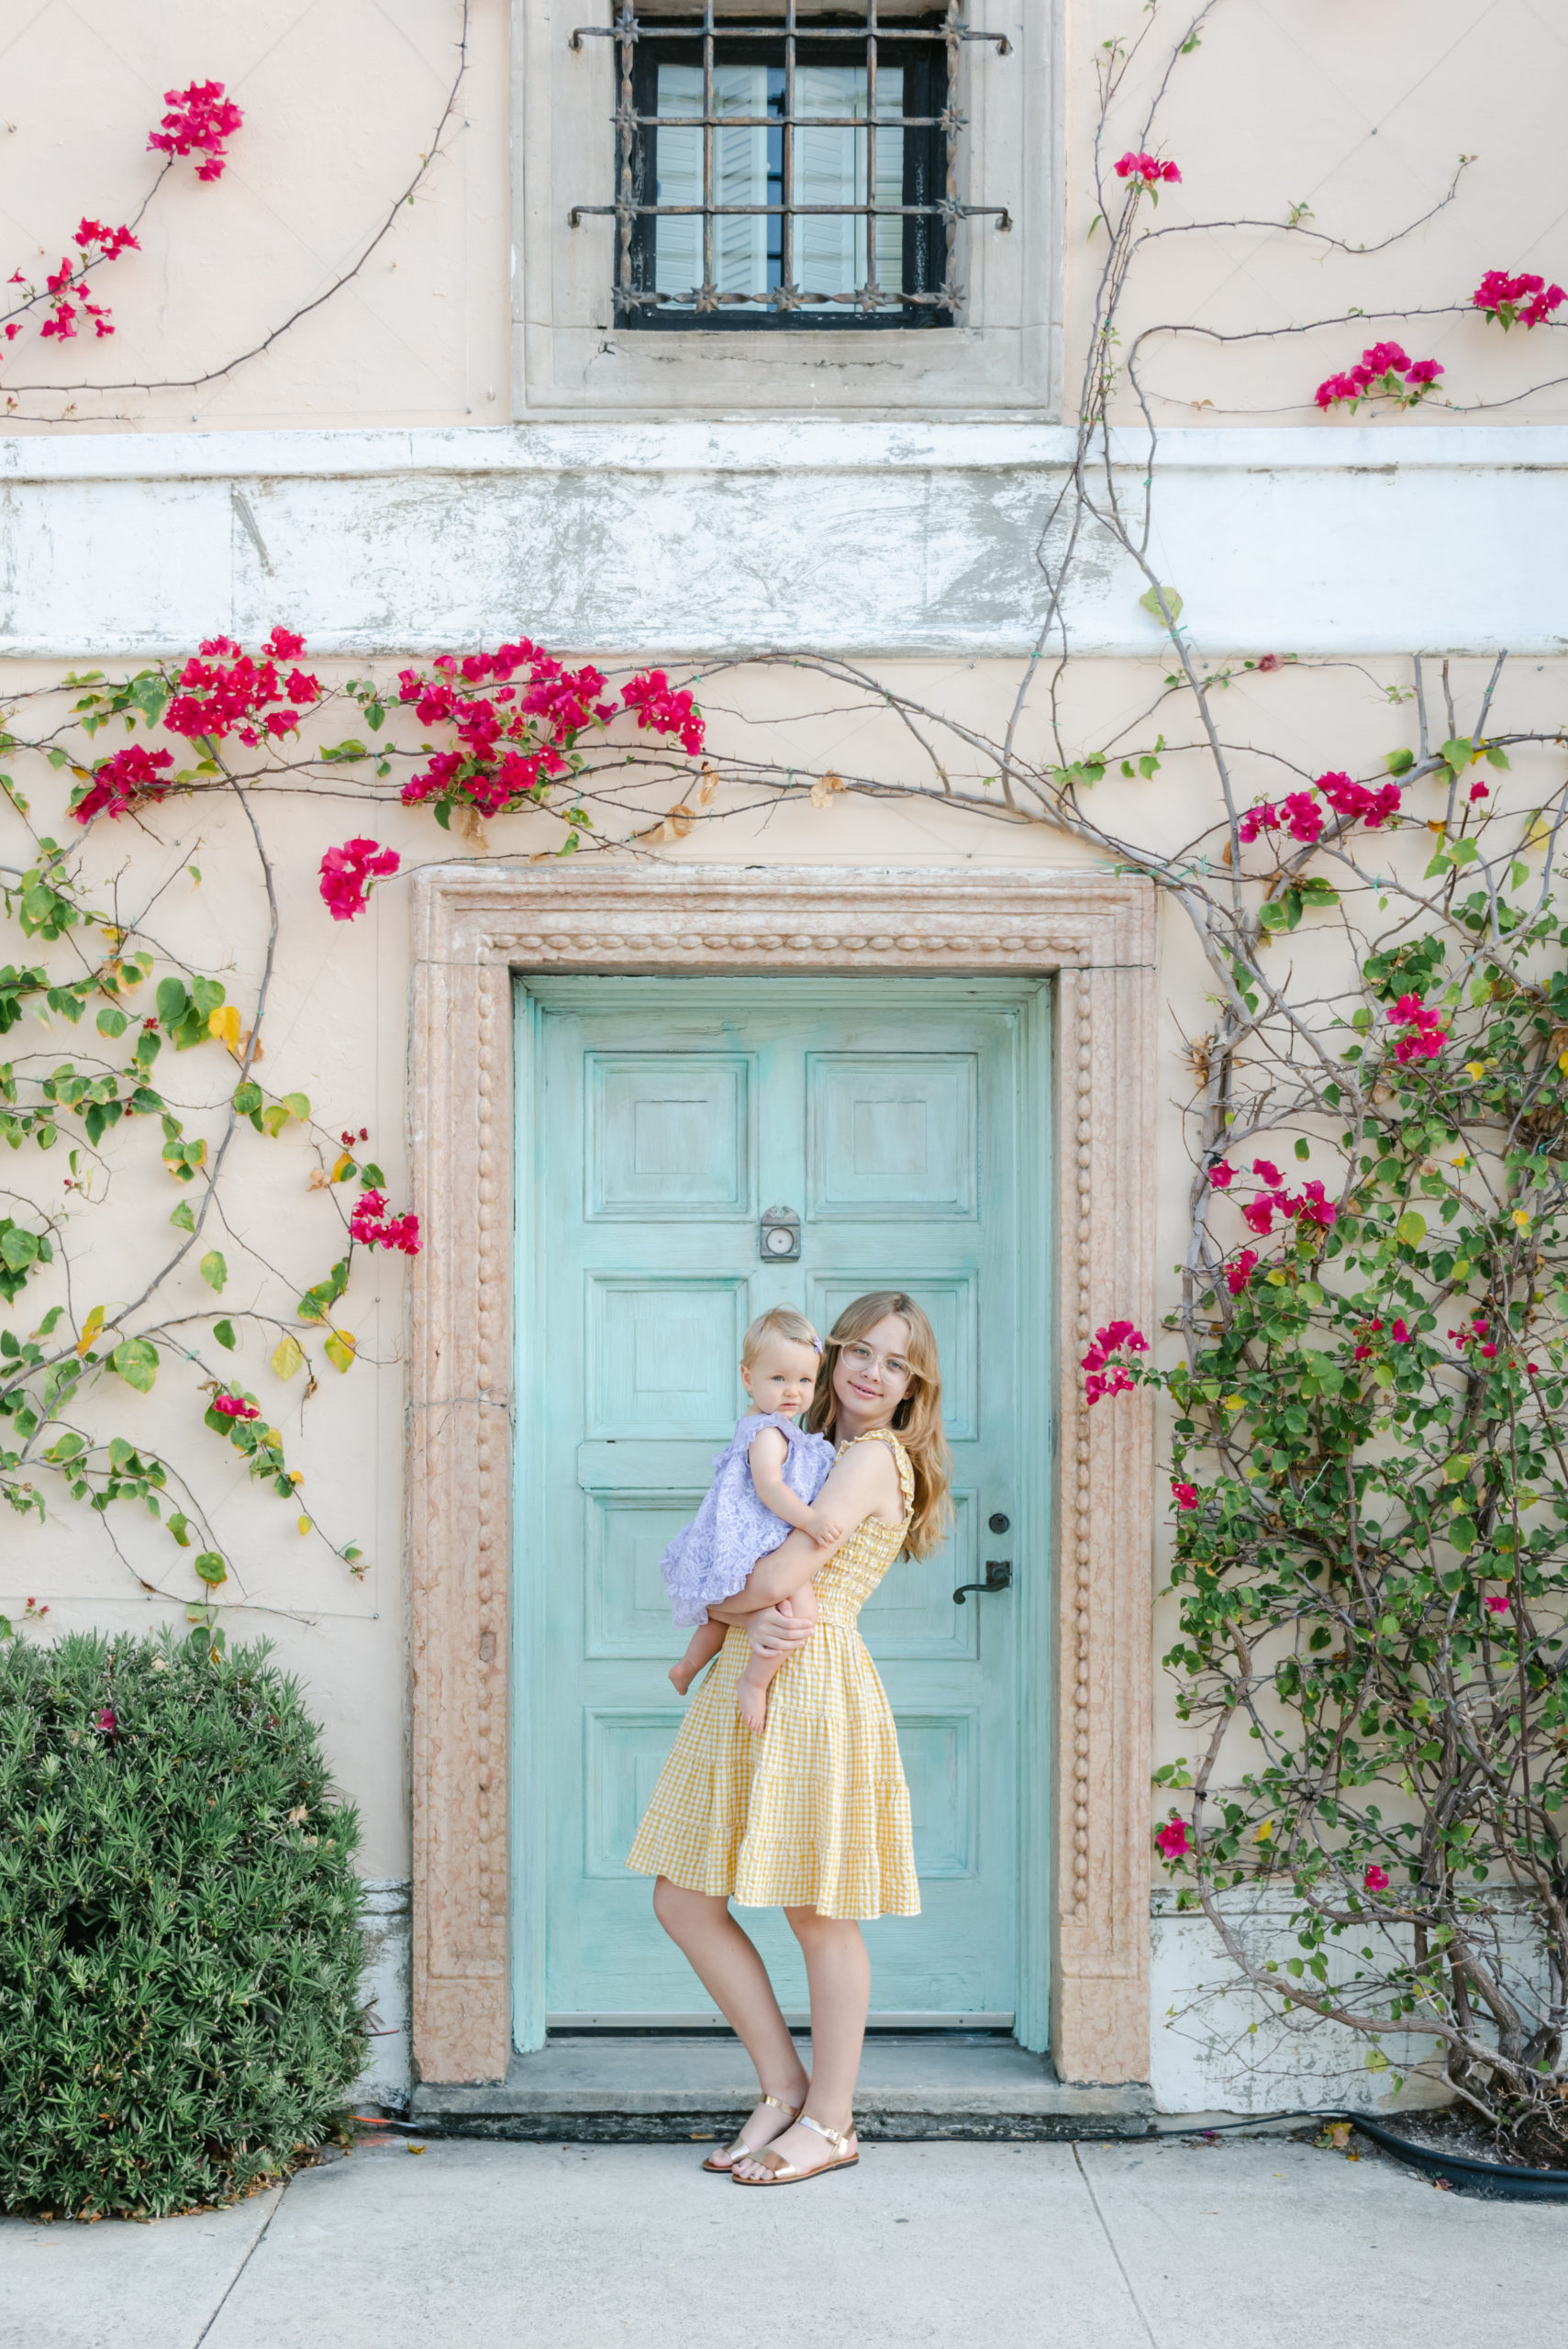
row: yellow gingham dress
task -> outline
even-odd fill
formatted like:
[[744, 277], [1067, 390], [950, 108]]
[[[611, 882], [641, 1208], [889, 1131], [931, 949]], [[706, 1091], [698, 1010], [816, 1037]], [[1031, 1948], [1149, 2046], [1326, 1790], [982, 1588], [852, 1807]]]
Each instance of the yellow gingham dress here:
[[694, 1699], [656, 1786], [627, 1863], [628, 1868], [751, 1907], [801, 1907], [829, 1918], [863, 1920], [919, 1913], [908, 1795], [888, 1701], [855, 1623], [860, 1609], [901, 1551], [914, 1505], [913, 1475], [906, 1451], [892, 1431], [881, 1428], [851, 1440], [886, 1442], [894, 1452], [906, 1511], [898, 1526], [866, 1518], [813, 1579], [820, 1618], [810, 1639], [784, 1661], [768, 1689], [766, 1727], [760, 1739], [746, 1728], [736, 1708], [736, 1686], [750, 1652], [746, 1630], [733, 1626]]

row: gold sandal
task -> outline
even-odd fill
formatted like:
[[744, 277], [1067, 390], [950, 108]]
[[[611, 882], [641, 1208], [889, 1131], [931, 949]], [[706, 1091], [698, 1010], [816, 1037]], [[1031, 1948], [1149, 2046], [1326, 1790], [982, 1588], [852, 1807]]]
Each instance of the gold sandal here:
[[[703, 2170], [715, 2174], [729, 2174], [734, 2159], [756, 2157], [742, 2137], [738, 2138], [731, 2145], [722, 2148], [717, 2155], [706, 2158], [701, 2165]], [[759, 2099], [760, 2103], [785, 2112], [792, 2123], [800, 2117], [802, 2108], [793, 2108], [769, 2094], [763, 2094]]]
[[829, 2160], [803, 2171], [776, 2154], [771, 2146], [755, 2154], [737, 2156], [755, 2160], [773, 2174], [764, 2180], [740, 2179], [731, 2169], [731, 2181], [743, 2187], [757, 2186], [774, 2187], [802, 2182], [842, 2166], [855, 2165], [859, 2159], [858, 2150], [850, 2154], [845, 2149], [854, 2132], [853, 2121], [845, 2132], [835, 2131], [815, 2121], [802, 2109], [795, 2118], [799, 2124], [828, 2141], [834, 2150]]

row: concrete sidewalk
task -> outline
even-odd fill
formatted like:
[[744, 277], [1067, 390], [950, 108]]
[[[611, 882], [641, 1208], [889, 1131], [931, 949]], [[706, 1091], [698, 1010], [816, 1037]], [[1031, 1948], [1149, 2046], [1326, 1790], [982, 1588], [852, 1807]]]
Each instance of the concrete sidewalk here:
[[0, 2223], [0, 2349], [381, 2349], [404, 2341], [426, 2349], [727, 2349], [767, 2336], [818, 2349], [987, 2343], [1018, 2349], [1414, 2349], [1441, 2338], [1475, 2349], [1557, 2349], [1568, 2291], [1568, 2207], [1479, 2203], [1452, 2196], [1369, 2151], [1354, 2162], [1277, 2137], [1109, 2143], [877, 2143], [853, 2172], [770, 2198], [697, 2173], [697, 2147], [436, 2142], [416, 2155], [400, 2140], [361, 2149], [230, 2211], [144, 2226]]

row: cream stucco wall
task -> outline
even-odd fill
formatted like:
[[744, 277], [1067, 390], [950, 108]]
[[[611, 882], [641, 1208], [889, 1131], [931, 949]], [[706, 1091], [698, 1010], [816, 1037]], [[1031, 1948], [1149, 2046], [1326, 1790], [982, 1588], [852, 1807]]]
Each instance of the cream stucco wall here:
[[[464, 17], [462, 0], [340, 0], [306, 8], [179, 0], [127, 8], [108, 0], [13, 0], [0, 14], [0, 275], [52, 268], [79, 217], [128, 218], [151, 177], [144, 142], [168, 87], [218, 78], [247, 115], [222, 180], [201, 186], [184, 161], [159, 196], [137, 253], [104, 271], [117, 328], [111, 340], [48, 347], [27, 336], [0, 368], [24, 424], [70, 415], [72, 430], [499, 423], [510, 414], [510, 317], [527, 315], [529, 290], [512, 270], [513, 190], [522, 187], [508, 79], [530, 9], [548, 21], [556, 70], [611, 86], [606, 42], [566, 51], [572, 25], [609, 21], [608, 0], [468, 0], [469, 67], [431, 168], [354, 282], [234, 373], [193, 387], [138, 388], [209, 373], [261, 342], [353, 266], [429, 150], [450, 89]], [[1292, 9], [1273, 0], [1224, 0], [1172, 79], [1158, 143], [1184, 171], [1151, 218], [1163, 238], [1141, 261], [1123, 335], [1177, 320], [1206, 338], [1147, 345], [1141, 371], [1165, 425], [1310, 419], [1313, 384], [1356, 356], [1357, 332], [1224, 345], [1207, 338], [1294, 328], [1338, 312], [1462, 305], [1486, 267], [1563, 272], [1556, 158], [1562, 51], [1561, 27], [1525, 0], [1403, 0], [1371, 11], [1351, 0]], [[1105, 241], [1094, 184], [1095, 69], [1107, 39], [1136, 38], [1144, 19], [1120, 0], [974, 0], [973, 23], [1022, 8], [1052, 28], [1041, 150], [986, 153], [975, 195], [1017, 206], [1044, 189], [1041, 266], [1030, 268], [1032, 313], [1061, 325], [1061, 382], [1036, 387], [1034, 413], [1076, 394]], [[1465, 416], [1562, 417], [1562, 385], [1517, 404], [1527, 386], [1565, 373], [1547, 358], [1553, 333], [1500, 335], [1473, 318], [1440, 317], [1403, 328], [1445, 365], [1444, 390]], [[1105, 160], [1138, 145], [1166, 30], [1164, 11], [1129, 72], [1113, 118]], [[1280, 223], [1297, 204], [1311, 207], [1306, 226], [1363, 251], [1342, 253], [1255, 224], [1193, 237], [1192, 222]], [[1472, 156], [1454, 200], [1411, 237], [1373, 250], [1441, 201], [1461, 155]], [[669, 395], [672, 407], [713, 405], [688, 375]], [[973, 52], [973, 72], [1015, 74], [1019, 62]], [[833, 408], [829, 366], [811, 405]]]

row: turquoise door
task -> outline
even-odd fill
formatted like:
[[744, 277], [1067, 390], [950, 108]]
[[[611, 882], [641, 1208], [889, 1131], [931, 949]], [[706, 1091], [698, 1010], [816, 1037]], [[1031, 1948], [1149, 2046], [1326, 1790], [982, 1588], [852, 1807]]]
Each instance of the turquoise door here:
[[[543, 980], [522, 990], [523, 1168], [518, 1607], [519, 1654], [519, 2040], [537, 2044], [540, 2024], [708, 2017], [701, 1988], [651, 1917], [650, 1881], [627, 1874], [623, 1858], [684, 1709], [664, 1676], [686, 1636], [673, 1629], [656, 1560], [706, 1489], [712, 1458], [745, 1404], [736, 1368], [748, 1319], [772, 1303], [796, 1304], [825, 1331], [846, 1302], [870, 1287], [906, 1286], [929, 1313], [940, 1345], [956, 1512], [952, 1539], [938, 1557], [896, 1563], [861, 1620], [894, 1708], [912, 1798], [923, 1915], [871, 1926], [876, 2012], [933, 2021], [1012, 2020], [1019, 1965], [1019, 1709], [1023, 1675], [1035, 1709], [1043, 1701], [1046, 1664], [1021, 1652], [1022, 1578], [1045, 1573], [1044, 1296], [1020, 1230], [1020, 1146], [1041, 1105], [1029, 1040], [1031, 1006], [1017, 986], [982, 981]], [[744, 1911], [789, 2011], [806, 2008], [804, 1975], [781, 1914]], [[775, 1206], [800, 1216], [800, 1259], [782, 1264], [764, 1255], [759, 1219]], [[995, 1558], [1014, 1564], [1012, 1588], [953, 1600]]]

